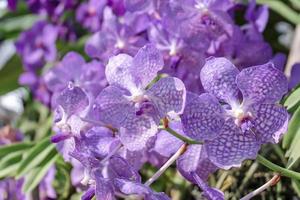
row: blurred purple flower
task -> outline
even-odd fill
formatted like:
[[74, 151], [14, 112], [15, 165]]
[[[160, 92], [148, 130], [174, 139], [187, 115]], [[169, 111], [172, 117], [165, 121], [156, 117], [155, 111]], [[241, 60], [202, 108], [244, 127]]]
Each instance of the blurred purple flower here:
[[80, 4], [76, 11], [76, 18], [78, 22], [82, 24], [82, 26], [88, 29], [93, 32], [97, 31], [100, 29], [103, 16], [103, 10], [107, 2], [105, 1], [107, 0], [89, 0], [88, 2], [84, 2]]
[[25, 69], [29, 71], [35, 71], [40, 68], [44, 65], [46, 61], [54, 61], [56, 57], [56, 48], [55, 44], [57, 37], [57, 28], [50, 24], [44, 21], [39, 21], [34, 24], [32, 28], [22, 33], [16, 43], [17, 52], [21, 56]]
[[139, 48], [143, 46], [146, 42], [145, 38], [137, 34], [144, 30], [148, 20], [145, 16], [133, 16], [129, 14], [124, 17], [123, 21], [112, 13], [112, 9], [106, 8], [104, 11], [104, 17], [101, 30], [93, 34], [88, 40], [85, 45], [85, 50], [87, 54], [91, 57], [100, 59], [105, 62], [112, 56], [121, 53], [126, 53], [132, 55], [136, 54]]

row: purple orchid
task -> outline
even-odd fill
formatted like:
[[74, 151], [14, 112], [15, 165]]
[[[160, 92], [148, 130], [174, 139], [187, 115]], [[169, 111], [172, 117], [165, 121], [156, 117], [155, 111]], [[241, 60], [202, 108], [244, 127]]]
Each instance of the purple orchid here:
[[[287, 80], [283, 73], [276, 69], [271, 62], [263, 65], [255, 66], [244, 69], [240, 72], [230, 61], [224, 58], [209, 58], [202, 70], [200, 76], [204, 89], [208, 92], [199, 96], [192, 95], [187, 102], [184, 112], [182, 116], [183, 127], [188, 136], [197, 140], [205, 141], [204, 147], [212, 163], [221, 168], [227, 169], [233, 166], [240, 166], [241, 162], [246, 159], [254, 159], [261, 144], [269, 142], [278, 142], [283, 133], [286, 131], [289, 116], [285, 108], [276, 104], [287, 91]], [[226, 104], [221, 106], [220, 101]], [[241, 94], [243, 98], [240, 98]]]
[[[69, 53], [65, 55], [61, 62], [54, 67], [49, 70], [44, 76], [44, 80], [49, 90], [54, 93], [61, 93], [67, 86], [71, 84], [72, 86], [79, 87], [91, 98], [97, 96], [100, 91], [107, 85], [104, 74], [104, 67], [102, 63], [95, 60], [90, 62], [86, 63], [83, 57], [77, 53], [73, 52], [69, 52]], [[55, 104], [55, 100], [53, 103]]]
[[21, 56], [25, 69], [29, 71], [34, 71], [40, 68], [44, 65], [46, 61], [54, 61], [56, 57], [56, 49], [55, 42], [57, 38], [57, 29], [52, 25], [44, 21], [40, 21], [35, 23], [32, 28], [22, 33], [16, 43], [17, 52]]
[[156, 134], [159, 120], [168, 115], [180, 114], [183, 110], [185, 99], [185, 89], [184, 85], [179, 79], [170, 77], [162, 78], [147, 90], [147, 85], [157, 76], [157, 72], [163, 68], [163, 60], [161, 55], [157, 49], [151, 45], [147, 45], [140, 49], [134, 58], [126, 54], [120, 54], [111, 58], [106, 68], [106, 77], [110, 85], [101, 92], [97, 98], [88, 116], [95, 121], [100, 121], [104, 123], [109, 124], [120, 129], [120, 140], [129, 150], [139, 150], [144, 148], [148, 140]]
[[66, 10], [74, 8], [77, 3], [77, 0], [28, 0], [26, 2], [29, 8], [32, 12], [41, 14], [45, 14], [49, 15], [52, 20], [57, 21], [57, 20], [64, 12]]
[[[194, 41], [200, 41], [198, 40], [204, 41], [208, 40], [210, 43], [210, 48], [213, 50], [217, 48], [217, 44], [231, 37], [233, 32], [233, 22], [231, 18], [227, 12], [234, 4], [229, 1], [211, 1], [193, 0], [188, 1], [179, 1], [169, 2], [167, 9], [168, 11], [164, 13], [163, 18], [163, 23], [165, 27], [168, 27], [169, 31], [176, 33], [185, 39], [185, 40], [189, 45], [193, 46], [199, 44]], [[202, 48], [202, 45], [199, 46]]]
[[82, 26], [88, 29], [93, 32], [98, 31], [100, 28], [103, 15], [103, 10], [107, 2], [104, 0], [98, 1], [100, 0], [90, 0], [87, 2], [83, 2], [78, 8], [76, 12], [76, 18], [78, 22], [82, 24]]
[[165, 65], [163, 72], [168, 74], [179, 78], [185, 83], [186, 87], [189, 91], [198, 92], [203, 90], [201, 86], [199, 74], [202, 66], [203, 66], [205, 58], [205, 53], [209, 46], [209, 41], [204, 38], [201, 43], [195, 42], [198, 45], [195, 47], [187, 44], [182, 37], [175, 36], [177, 34], [172, 34], [165, 29], [161, 23], [157, 23], [150, 26], [148, 30], [148, 35], [149, 39], [163, 54]]
[[[62, 61], [48, 71], [44, 76], [44, 80], [49, 90], [53, 93], [52, 98], [52, 106], [55, 110], [55, 129], [57, 130], [58, 134], [52, 137], [53, 142], [58, 142], [69, 138], [75, 135], [79, 136], [81, 131], [87, 130], [91, 127], [88, 122], [83, 120], [88, 112], [95, 98], [99, 93], [107, 84], [104, 75], [104, 66], [99, 62], [94, 60], [88, 63], [85, 62], [82, 56], [74, 52], [70, 52], [64, 57]], [[61, 144], [63, 149], [64, 146], [74, 145], [69, 140], [65, 145]]]
[[86, 43], [85, 48], [86, 53], [91, 57], [100, 59], [105, 62], [112, 56], [121, 53], [126, 53], [131, 55], [135, 55], [139, 48], [145, 45], [146, 41], [144, 37], [138, 34], [145, 30], [147, 23], [148, 19], [144, 16], [135, 15], [131, 14], [126, 15], [123, 20], [114, 15], [111, 9], [107, 7], [104, 11], [104, 18], [101, 30], [97, 32], [90, 37]]

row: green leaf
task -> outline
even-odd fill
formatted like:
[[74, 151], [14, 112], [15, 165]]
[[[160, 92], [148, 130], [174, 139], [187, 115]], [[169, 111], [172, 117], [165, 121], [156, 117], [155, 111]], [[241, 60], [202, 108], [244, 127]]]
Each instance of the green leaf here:
[[[289, 157], [287, 165], [288, 170], [289, 169], [295, 166], [295, 165], [299, 159], [300, 157], [300, 129], [298, 129], [298, 130], [295, 137], [294, 138], [289, 150], [288, 151], [287, 153]], [[299, 121], [299, 118], [298, 119]]]
[[19, 87], [20, 87], [18, 83], [18, 79], [23, 70], [22, 69], [22, 64], [20, 59], [18, 56], [14, 55], [6, 64], [0, 71], [0, 78], [1, 82], [0, 87], [0, 95], [2, 95], [6, 93], [16, 89]]
[[55, 145], [50, 141], [49, 137], [46, 138], [41, 141], [41, 142], [36, 144], [28, 153], [25, 157], [20, 164], [20, 166], [17, 171], [17, 178], [19, 178], [32, 169], [40, 164], [49, 154], [53, 153], [53, 151], [56, 152]]
[[292, 180], [292, 186], [294, 190], [297, 194], [299, 197], [300, 195], [300, 182], [297, 180], [292, 179], [291, 182]]
[[59, 153], [58, 155], [55, 151], [50, 154], [47, 157], [38, 167], [32, 170], [31, 171], [25, 178], [25, 181], [22, 189], [24, 193], [28, 193], [30, 192], [39, 184], [46, 174], [51, 166], [53, 165], [58, 158], [59, 157]]
[[300, 101], [300, 87], [297, 88], [288, 96], [284, 102], [284, 106], [287, 107], [288, 110], [292, 110], [294, 108], [298, 105], [299, 105]]
[[57, 160], [56, 165], [56, 171], [57, 171], [53, 185], [57, 193], [63, 199], [65, 199], [69, 197], [71, 187], [70, 170], [71, 168], [69, 164], [64, 162], [63, 159], [62, 160], [61, 157]]
[[6, 177], [12, 175], [14, 174], [11, 174], [15, 172], [17, 167], [19, 166], [19, 162], [21, 161], [23, 153], [22, 151], [18, 151], [16, 152], [10, 153], [10, 154], [6, 156], [2, 159], [1, 158], [0, 165], [0, 178]]
[[8, 38], [13, 38], [18, 36], [20, 32], [29, 28], [39, 19], [42, 19], [36, 15], [31, 14], [27, 14], [25, 15], [10, 17], [6, 18], [1, 20], [0, 25], [0, 37], [7, 39]]
[[8, 166], [4, 169], [0, 171], [0, 178], [8, 177], [10, 176], [14, 176], [15, 173], [19, 166], [19, 163], [14, 163], [16, 164], [13, 164], [9, 166]]
[[298, 108], [294, 114], [293, 115], [289, 123], [288, 130], [288, 131], [285, 135], [283, 139], [283, 141], [282, 145], [284, 149], [288, 149], [290, 146], [295, 137], [295, 135], [300, 127], [300, 107], [298, 107]]
[[33, 143], [24, 142], [22, 143], [15, 143], [10, 145], [0, 146], [0, 159], [2, 160], [3, 157], [9, 154], [17, 151], [22, 151], [30, 148], [35, 144]]

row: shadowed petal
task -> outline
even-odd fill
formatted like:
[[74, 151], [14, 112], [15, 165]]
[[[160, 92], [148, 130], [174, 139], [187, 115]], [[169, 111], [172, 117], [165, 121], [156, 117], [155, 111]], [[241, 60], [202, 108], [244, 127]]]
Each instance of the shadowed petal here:
[[207, 185], [196, 173], [193, 173], [193, 177], [198, 186], [203, 190], [203, 193], [205, 197], [209, 200], [223, 200], [225, 199], [224, 194], [223, 192], [215, 188], [212, 188]]
[[216, 98], [210, 94], [204, 93], [197, 97], [192, 99], [186, 104], [184, 112], [181, 117], [183, 125], [184, 131], [188, 136], [196, 140], [209, 140], [215, 138], [219, 133], [225, 121], [224, 117], [222, 115], [223, 109]]
[[236, 83], [236, 76], [238, 75], [239, 71], [230, 61], [225, 58], [219, 57], [221, 58], [216, 58], [212, 57], [207, 60], [200, 73], [200, 78], [203, 86], [206, 91], [214, 95], [221, 100], [223, 100], [226, 102], [230, 101], [232, 99], [236, 98], [236, 97], [238, 93], [238, 89]]
[[152, 1], [150, 0], [124, 0], [126, 9], [130, 12], [142, 11], [149, 7], [150, 6]]
[[195, 182], [192, 176], [192, 172], [196, 173], [202, 179], [206, 181], [209, 175], [217, 170], [217, 168], [208, 158], [204, 149], [202, 145], [191, 145], [187, 147], [187, 151], [177, 160], [177, 167], [180, 173], [188, 180], [192, 182]]
[[80, 112], [84, 110], [89, 104], [88, 98], [81, 88], [72, 86], [70, 84], [70, 86], [63, 90], [57, 98], [56, 101], [57, 105], [60, 105], [63, 109], [67, 116], [71, 116], [72, 114]]
[[287, 79], [282, 72], [275, 68], [273, 63], [267, 63], [267, 64], [250, 67], [242, 70], [237, 77], [237, 84], [243, 95], [245, 101], [249, 101], [251, 103], [258, 102], [269, 103], [273, 103], [280, 100], [285, 93], [287, 92], [288, 88], [288, 84]]
[[[169, 157], [173, 155], [180, 147], [183, 143], [184, 142], [164, 130], [161, 130], [157, 135], [157, 136], [153, 150], [159, 154], [165, 157]], [[182, 129], [181, 123], [179, 122], [173, 122], [169, 123], [169, 127], [170, 127], [178, 133], [184, 135]]]
[[111, 184], [110, 180], [97, 176], [96, 177], [96, 189], [95, 196], [96, 194], [96, 199], [107, 200], [113, 200], [115, 199], [114, 194], [114, 189], [112, 183]]
[[116, 177], [130, 180], [140, 182], [141, 180], [141, 178], [137, 171], [131, 166], [129, 164], [125, 159], [119, 156], [114, 156], [110, 159], [109, 164], [109, 166], [113, 172], [114, 172]]
[[122, 193], [130, 195], [131, 194], [144, 195], [152, 192], [151, 191], [149, 188], [142, 184], [137, 182], [133, 182], [128, 180], [116, 178], [115, 180], [114, 178], [114, 183], [115, 187], [117, 187]]
[[232, 119], [228, 119], [225, 123], [223, 127], [219, 136], [212, 141], [209, 141], [204, 144], [206, 150], [209, 158], [215, 165], [223, 169], [228, 169], [232, 167], [239, 167], [244, 159], [254, 159], [256, 156], [260, 146], [260, 142], [256, 140], [256, 136], [252, 133], [248, 132], [243, 133], [240, 128], [237, 127]]

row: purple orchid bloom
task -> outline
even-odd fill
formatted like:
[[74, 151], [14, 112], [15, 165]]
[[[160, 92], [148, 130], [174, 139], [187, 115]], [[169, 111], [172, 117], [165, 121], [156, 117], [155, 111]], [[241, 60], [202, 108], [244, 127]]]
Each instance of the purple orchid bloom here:
[[96, 0], [90, 0], [87, 2], [83, 2], [78, 8], [76, 12], [76, 18], [78, 22], [82, 24], [82, 26], [88, 29], [93, 32], [97, 31], [99, 30], [101, 26], [101, 22], [103, 17], [103, 10], [107, 3], [107, 1], [105, 0], [100, 0], [102, 1]]
[[54, 67], [49, 70], [43, 77], [48, 89], [54, 93], [53, 98], [53, 104], [54, 109], [56, 104], [55, 100], [59, 94], [66, 88], [70, 85], [77, 87], [84, 91], [87, 96], [91, 99], [92, 97], [96, 97], [99, 93], [107, 84], [104, 74], [104, 67], [102, 63], [94, 60], [88, 63], [85, 62], [84, 58], [80, 55], [74, 52], [70, 52], [66, 55], [65, 55], [61, 62]]
[[15, 11], [17, 7], [18, 1], [19, 0], [8, 0], [7, 3], [8, 3], [8, 7], [11, 11]]
[[[176, 33], [185, 39], [185, 40], [189, 45], [193, 46], [198, 43], [197, 41], [203, 41], [203, 37], [204, 38], [210, 42], [210, 49], [217, 49], [217, 44], [231, 37], [233, 32], [233, 22], [231, 17], [227, 12], [234, 4], [228, 1], [211, 1], [193, 0], [188, 1], [178, 1], [170, 2], [167, 8], [167, 12], [164, 11], [163, 19], [162, 21], [165, 27], [167, 27], [170, 32]], [[202, 48], [202, 45], [199, 46]]]
[[133, 151], [143, 149], [150, 138], [156, 134], [159, 120], [168, 115], [180, 114], [183, 110], [185, 98], [185, 89], [184, 85], [179, 79], [170, 77], [162, 78], [147, 90], [147, 85], [157, 76], [157, 72], [163, 68], [163, 60], [161, 55], [157, 49], [152, 45], [146, 45], [138, 51], [134, 58], [126, 54], [120, 54], [111, 58], [106, 68], [106, 77], [110, 85], [101, 92], [97, 98], [88, 116], [95, 121], [100, 121], [104, 123], [109, 124], [120, 129], [120, 140], [127, 148]]
[[179, 78], [185, 83], [186, 87], [189, 91], [198, 92], [202, 91], [203, 89], [201, 86], [200, 78], [199, 74], [205, 60], [205, 53], [209, 46], [209, 41], [203, 38], [201, 42], [196, 42], [193, 44], [199, 44], [193, 46], [186, 43], [183, 38], [179, 37], [174, 34], [169, 33], [162, 25], [161, 23], [157, 23], [151, 26], [148, 30], [148, 35], [149, 39], [163, 54], [165, 65], [163, 72], [168, 74]]
[[104, 18], [101, 30], [92, 35], [87, 41], [85, 46], [85, 50], [88, 55], [93, 58], [97, 58], [105, 62], [112, 56], [121, 53], [126, 53], [132, 55], [136, 54], [139, 48], [146, 44], [146, 41], [144, 37], [138, 34], [145, 30], [145, 26], [147, 26], [148, 21], [147, 17], [139, 15], [135, 16], [132, 14], [125, 15], [123, 20], [114, 15], [111, 9], [107, 7], [104, 11]]
[[[263, 65], [255, 66], [244, 69], [240, 72], [230, 61], [225, 58], [209, 58], [202, 70], [200, 76], [204, 89], [208, 92], [199, 96], [192, 95], [187, 102], [184, 112], [182, 116], [183, 127], [188, 136], [197, 140], [205, 141], [204, 147], [211, 162], [218, 167], [225, 169], [235, 166], [240, 166], [242, 161], [246, 159], [254, 159], [261, 144], [269, 142], [278, 142], [282, 135], [287, 130], [288, 116], [286, 109], [277, 103], [287, 91], [287, 80], [283, 73], [276, 69], [272, 63], [267, 63]], [[218, 101], [225, 103], [223, 106]], [[243, 98], [240, 98], [241, 94]]]
[[42, 14], [46, 14], [50, 16], [50, 17], [53, 21], [57, 21], [58, 19], [66, 10], [74, 8], [77, 3], [77, 0], [28, 0], [26, 2], [29, 8], [32, 12]]
[[52, 25], [48, 24], [44, 21], [40, 21], [35, 23], [32, 28], [22, 33], [16, 43], [17, 52], [21, 56], [25, 69], [29, 71], [34, 71], [40, 68], [44, 65], [46, 61], [54, 61], [56, 57], [56, 48], [55, 44], [57, 37], [57, 28]]
[[119, 16], [123, 16], [125, 14], [126, 10], [124, 3], [124, 0], [108, 0], [107, 5], [111, 7], [113, 12], [114, 12], [115, 15]]

